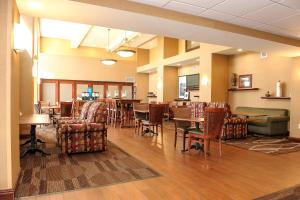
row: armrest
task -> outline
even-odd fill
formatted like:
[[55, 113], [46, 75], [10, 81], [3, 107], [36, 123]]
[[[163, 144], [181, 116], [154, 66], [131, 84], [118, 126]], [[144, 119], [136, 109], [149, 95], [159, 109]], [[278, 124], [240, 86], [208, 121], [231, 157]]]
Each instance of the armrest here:
[[287, 122], [291, 119], [290, 118], [289, 116], [275, 116], [273, 117], [267, 117], [268, 122], [272, 123], [273, 122]]

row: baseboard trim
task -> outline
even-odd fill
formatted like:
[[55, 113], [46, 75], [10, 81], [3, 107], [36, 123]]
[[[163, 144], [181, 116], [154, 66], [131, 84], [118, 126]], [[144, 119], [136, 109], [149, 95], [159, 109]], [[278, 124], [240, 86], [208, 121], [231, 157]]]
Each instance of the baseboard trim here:
[[296, 142], [300, 142], [300, 138], [292, 137], [287, 138], [291, 141]]
[[12, 189], [6, 189], [4, 190], [0, 190], [0, 199], [3, 200], [14, 200], [14, 190]]

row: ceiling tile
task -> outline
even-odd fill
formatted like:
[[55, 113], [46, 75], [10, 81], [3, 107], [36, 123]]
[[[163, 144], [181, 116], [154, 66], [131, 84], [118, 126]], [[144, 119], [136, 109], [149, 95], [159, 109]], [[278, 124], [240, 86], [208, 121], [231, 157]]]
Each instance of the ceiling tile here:
[[212, 10], [208, 10], [204, 12], [199, 15], [206, 18], [208, 18], [221, 21], [228, 22], [234, 18], [236, 18], [235, 16], [224, 13], [219, 12]]
[[300, 30], [300, 14], [296, 14], [298, 15], [295, 15], [285, 18], [279, 20], [274, 22], [274, 23], [270, 24], [272, 25], [286, 29], [295, 30]]
[[300, 1], [298, 0], [271, 0], [273, 1], [289, 7], [293, 9], [297, 9], [300, 10]]
[[154, 6], [161, 7], [163, 6], [171, 0], [128, 0], [131, 1], [138, 3], [145, 4], [146, 4]]
[[201, 7], [206, 8], [210, 8], [220, 3], [226, 1], [224, 0], [176, 0], [176, 1], [185, 3], [190, 4], [192, 5]]
[[272, 4], [274, 2], [272, 2], [268, 0], [227, 0], [217, 5], [212, 8], [214, 10], [223, 12], [234, 15], [239, 16], [243, 15], [249, 12], [254, 11], [265, 6]]
[[246, 19], [244, 18], [239, 17], [237, 18], [236, 18], [231, 21], [230, 22], [230, 23], [245, 27], [251, 28], [254, 29], [257, 27], [259, 27], [263, 25], [264, 24], [255, 21]]
[[175, 1], [171, 1], [165, 5], [164, 8], [174, 10], [176, 11], [185, 13], [193, 15], [198, 15], [205, 11], [207, 9], [199, 7], [184, 3]]
[[250, 19], [255, 20], [260, 22], [269, 24], [282, 18], [285, 18], [289, 16], [294, 15], [298, 12], [297, 11], [281, 5], [279, 4], [273, 3], [275, 4], [270, 5], [258, 10], [247, 14], [242, 17], [244, 17]]

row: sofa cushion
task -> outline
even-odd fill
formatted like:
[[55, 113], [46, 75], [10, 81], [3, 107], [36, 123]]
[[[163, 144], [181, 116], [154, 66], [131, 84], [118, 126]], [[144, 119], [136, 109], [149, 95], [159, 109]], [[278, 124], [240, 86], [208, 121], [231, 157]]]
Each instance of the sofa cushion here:
[[268, 120], [266, 119], [251, 119], [249, 120], [248, 121], [248, 125], [259, 126], [263, 127], [267, 127], [268, 125]]
[[237, 107], [236, 110], [237, 112], [246, 113], [247, 113], [264, 114], [270, 116], [288, 116], [289, 114], [287, 109], [268, 108], [263, 108], [247, 107]]

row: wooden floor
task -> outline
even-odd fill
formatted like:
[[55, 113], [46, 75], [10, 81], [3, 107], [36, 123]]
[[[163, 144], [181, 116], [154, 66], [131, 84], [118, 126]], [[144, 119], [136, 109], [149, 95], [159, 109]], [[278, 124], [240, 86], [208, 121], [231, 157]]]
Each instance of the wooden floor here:
[[282, 155], [268, 155], [261, 153], [253, 152], [226, 145], [223, 145], [223, 156], [219, 158], [217, 144], [212, 144], [211, 156], [205, 162], [203, 154], [197, 152], [187, 153], [181, 153], [181, 141], [178, 142], [179, 146], [174, 150], [173, 143], [174, 137], [173, 130], [164, 129], [164, 136], [162, 141], [160, 136], [156, 137], [149, 137], [138, 136], [134, 134], [134, 129], [122, 129], [109, 127], [109, 140], [116, 144], [121, 148], [150, 166], [161, 174], [161, 177], [97, 188], [87, 189], [76, 191], [35, 197], [25, 198], [32, 200], [114, 200], [125, 199], [136, 200], [151, 199], [155, 200], [166, 199], [175, 200], [210, 199], [215, 200], [224, 199], [228, 200], [233, 199], [239, 199], [244, 200], [251, 199], [289, 187], [300, 183], [300, 152], [291, 153]]

